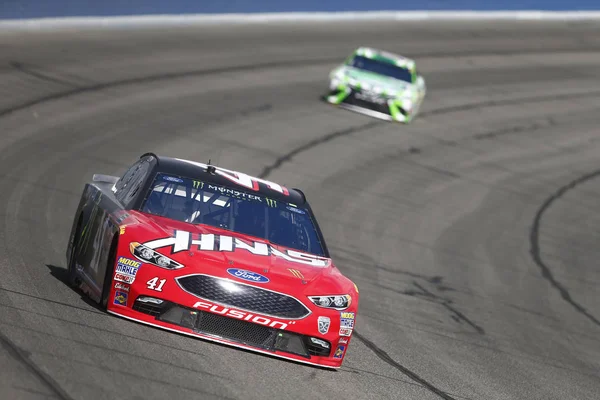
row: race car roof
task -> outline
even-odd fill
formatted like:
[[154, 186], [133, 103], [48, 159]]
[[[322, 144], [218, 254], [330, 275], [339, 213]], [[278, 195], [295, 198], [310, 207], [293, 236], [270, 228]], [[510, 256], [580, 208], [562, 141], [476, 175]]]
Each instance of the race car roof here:
[[386, 62], [401, 67], [411, 70], [415, 68], [415, 61], [409, 58], [396, 54], [373, 48], [365, 47], [361, 47], [356, 50], [355, 54], [369, 58], [375, 59], [379, 61]]
[[156, 173], [164, 173], [198, 180], [247, 192], [259, 194], [268, 198], [296, 205], [303, 205], [307, 202], [304, 193], [298, 189], [286, 188], [279, 184], [238, 172], [211, 165], [183, 159], [160, 156], [153, 154], [144, 154], [142, 157], [150, 155], [155, 157], [157, 161], [156, 168]]

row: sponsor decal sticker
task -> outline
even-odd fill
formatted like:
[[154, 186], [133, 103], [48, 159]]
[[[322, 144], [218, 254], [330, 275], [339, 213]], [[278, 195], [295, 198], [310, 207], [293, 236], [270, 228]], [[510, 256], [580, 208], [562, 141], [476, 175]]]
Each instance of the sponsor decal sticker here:
[[300, 270], [293, 269], [288, 269], [289, 272], [297, 278], [302, 279], [304, 279], [304, 277]]
[[348, 344], [349, 340], [347, 337], [343, 337], [339, 339], [339, 344]]
[[268, 206], [273, 208], [277, 207], [277, 201], [267, 198], [265, 198], [265, 200]]
[[134, 281], [139, 268], [142, 263], [138, 261], [134, 260], [121, 256], [117, 261], [117, 265], [114, 278], [115, 280], [130, 284]]
[[333, 356], [333, 358], [339, 359], [343, 358], [346, 347], [345, 345], [338, 345]]
[[329, 259], [290, 249], [279, 249], [267, 243], [258, 241], [247, 241], [227, 235], [203, 234], [193, 234], [186, 231], [176, 230], [174, 237], [161, 238], [143, 243], [143, 245], [153, 250], [161, 248], [170, 247], [171, 254], [189, 250], [208, 251], [230, 252], [239, 251], [246, 251], [254, 255], [267, 257], [272, 256], [279, 257], [291, 262], [306, 264], [315, 267], [326, 267], [331, 263]]
[[353, 329], [354, 327], [354, 319], [350, 319], [342, 318], [340, 320], [340, 328], [346, 328]]
[[340, 328], [339, 335], [342, 336], [348, 337], [352, 335], [352, 333], [353, 329], [349, 328]]
[[184, 182], [183, 179], [178, 178], [170, 176], [164, 175], [163, 176], [163, 180], [173, 182], [179, 183], [183, 183]]
[[[259, 183], [265, 185], [269, 188], [285, 195], [289, 197], [289, 193], [288, 189], [276, 183], [255, 177], [250, 176], [242, 173], [218, 167], [215, 167], [215, 173], [237, 184], [256, 191], [259, 191]], [[205, 169], [209, 166], [202, 163], [182, 159], [178, 159], [178, 160], [198, 166]]]
[[125, 226], [120, 226], [120, 230], [119, 234], [122, 235], [124, 235], [126, 231], [126, 226], [124, 225]]
[[141, 262], [139, 261], [127, 258], [128, 257], [121, 256], [118, 260], [118, 265], [127, 266], [135, 268], [139, 268], [141, 266]]
[[319, 316], [318, 319], [318, 330], [321, 334], [325, 334], [329, 331], [330, 323], [330, 318], [323, 316]]
[[353, 312], [341, 312], [341, 318], [350, 319], [354, 319], [355, 317], [355, 313]]
[[117, 272], [132, 276], [133, 278], [137, 274], [138, 268], [130, 266], [119, 264], [117, 267]]
[[307, 213], [303, 210], [295, 207], [289, 206], [287, 206], [286, 209], [292, 212], [304, 215]]
[[129, 292], [130, 289], [130, 285], [125, 283], [117, 282], [116, 282], [114, 286], [116, 290], [117, 289], [121, 289], [120, 290], [125, 292]]
[[[285, 329], [288, 325], [288, 323], [282, 322], [272, 319], [237, 310], [203, 301], [194, 303], [193, 308], [204, 309], [214, 313], [255, 323], [262, 325], [280, 329]], [[287, 321], [293, 325], [294, 321]]]
[[[218, 191], [223, 194], [243, 200], [254, 201], [263, 203], [263, 199], [261, 197], [236, 190], [225, 187], [209, 184], [207, 186], [209, 190]], [[274, 207], [276, 204], [276, 202], [272, 200], [266, 199], [267, 206]]]
[[134, 278], [124, 274], [118, 273], [116, 273], [113, 280], [123, 282], [129, 284], [133, 283], [134, 282]]
[[115, 293], [114, 302], [112, 302], [116, 305], [125, 306], [127, 306], [127, 303], [128, 293], [127, 293], [123, 291], [116, 291]]
[[268, 283], [269, 279], [263, 275], [250, 271], [240, 269], [232, 268], [227, 269], [228, 274], [240, 279], [256, 283]]

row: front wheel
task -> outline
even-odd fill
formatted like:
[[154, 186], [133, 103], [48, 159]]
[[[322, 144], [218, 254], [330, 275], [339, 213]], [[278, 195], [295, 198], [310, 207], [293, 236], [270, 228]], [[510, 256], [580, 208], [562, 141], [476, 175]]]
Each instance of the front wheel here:
[[116, 237], [111, 247], [107, 262], [106, 272], [104, 278], [101, 297], [100, 302], [102, 309], [106, 310], [108, 305], [109, 295], [111, 291], [112, 287], [112, 280], [115, 262], [116, 262], [117, 248], [117, 242]]
[[76, 251], [78, 244], [78, 239], [80, 235], [80, 231], [82, 223], [82, 216], [80, 216], [72, 239], [71, 250], [68, 261], [67, 268], [67, 283], [72, 287], [79, 287], [80, 281], [76, 273], [76, 257], [77, 251]]

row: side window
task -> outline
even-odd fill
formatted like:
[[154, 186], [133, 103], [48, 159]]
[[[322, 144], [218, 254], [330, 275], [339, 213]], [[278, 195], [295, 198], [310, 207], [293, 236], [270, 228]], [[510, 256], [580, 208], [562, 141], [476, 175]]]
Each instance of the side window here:
[[130, 183], [130, 188], [122, 202], [127, 205], [132, 201], [139, 192], [142, 186], [146, 179], [147, 174], [149, 167], [149, 163], [145, 161], [141, 166], [134, 177], [132, 179]]
[[139, 191], [144, 182], [150, 167], [150, 162], [146, 159], [137, 162], [129, 169], [117, 183], [115, 186], [115, 196], [122, 204], [127, 205], [132, 200]]
[[113, 190], [117, 198], [120, 199], [124, 191], [127, 187], [133, 176], [139, 167], [143, 160], [139, 160], [129, 168], [117, 182], [114, 187]]

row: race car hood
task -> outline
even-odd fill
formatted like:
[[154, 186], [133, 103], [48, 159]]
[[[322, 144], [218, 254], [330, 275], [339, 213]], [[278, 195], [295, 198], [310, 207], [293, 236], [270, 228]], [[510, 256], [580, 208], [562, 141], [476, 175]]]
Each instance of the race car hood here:
[[344, 67], [340, 70], [344, 75], [346, 81], [352, 86], [356, 86], [352, 81], [360, 83], [361, 88], [369, 90], [390, 90], [402, 94], [403, 92], [412, 90], [413, 86], [411, 83], [392, 78], [382, 75], [365, 71], [359, 69], [348, 67]]
[[[267, 278], [270, 287], [288, 288], [294, 291], [298, 290], [313, 294], [317, 293], [324, 287], [331, 289], [337, 287], [341, 290], [349, 284], [343, 284], [346, 280], [328, 258], [316, 256], [274, 244], [262, 239], [204, 225], [184, 223], [165, 218], [139, 213], [135, 213], [139, 223], [131, 238], [144, 245], [184, 265], [180, 270], [182, 275], [200, 273], [230, 279], [244, 283], [261, 283]], [[132, 232], [133, 227], [126, 227]], [[242, 271], [251, 272], [247, 274]]]

